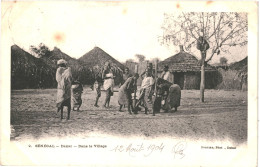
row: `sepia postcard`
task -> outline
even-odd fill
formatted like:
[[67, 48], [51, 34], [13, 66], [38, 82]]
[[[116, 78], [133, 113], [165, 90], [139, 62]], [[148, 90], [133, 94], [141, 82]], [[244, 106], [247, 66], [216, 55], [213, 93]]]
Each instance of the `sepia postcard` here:
[[1, 2], [0, 110], [0, 164], [4, 166], [51, 166], [55, 165], [64, 166], [227, 166], [257, 166], [257, 131], [258, 40], [258, 2], [254, 1], [15, 1], [5, 1]]

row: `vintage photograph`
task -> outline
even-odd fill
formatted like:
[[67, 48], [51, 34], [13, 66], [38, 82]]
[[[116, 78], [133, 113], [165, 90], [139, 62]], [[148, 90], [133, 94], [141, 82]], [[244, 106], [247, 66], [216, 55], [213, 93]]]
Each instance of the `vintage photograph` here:
[[[89, 150], [93, 147], [105, 152], [115, 153], [113, 159], [119, 154], [124, 152], [129, 153], [130, 157], [147, 158], [154, 153], [158, 157], [167, 155], [168, 141], [172, 139], [179, 141], [170, 148], [174, 158], [180, 160], [191, 156], [190, 151], [200, 150], [207, 155], [206, 151], [219, 155], [228, 155], [237, 152], [241, 152], [248, 147], [249, 137], [249, 78], [249, 28], [249, 19], [250, 13], [245, 10], [204, 10], [185, 10], [186, 6], [195, 5], [191, 2], [122, 2], [118, 1], [112, 2], [72, 2], [68, 1], [58, 2], [14, 2], [2, 2], [2, 27], [9, 38], [5, 47], [9, 49], [9, 58], [10, 88], [10, 120], [9, 125], [10, 131], [9, 142], [20, 144], [28, 153], [30, 149], [36, 152], [56, 150], [70, 152], [82, 151], [91, 154]], [[201, 163], [196, 161], [195, 165], [219, 165], [228, 166], [229, 163], [220, 162], [210, 163]], [[200, 2], [208, 9], [220, 2], [206, 1]], [[76, 165], [81, 163], [65, 159], [63, 165]], [[95, 164], [115, 164], [120, 166], [125, 164], [117, 162], [99, 162]], [[137, 144], [136, 140], [155, 142], [154, 146], [145, 143]], [[17, 162], [13, 163], [8, 161], [8, 164], [22, 165], [27, 163]], [[206, 144], [189, 144], [188, 140], [193, 142]], [[53, 165], [50, 160], [43, 165]], [[82, 162], [93, 165], [95, 161]], [[140, 165], [152, 165], [148, 161]], [[95, 142], [95, 139], [108, 142]], [[126, 165], [134, 165], [138, 162], [133, 162]], [[251, 61], [257, 56], [252, 55]], [[75, 144], [76, 139], [81, 141]], [[129, 144], [132, 138], [134, 143]]]

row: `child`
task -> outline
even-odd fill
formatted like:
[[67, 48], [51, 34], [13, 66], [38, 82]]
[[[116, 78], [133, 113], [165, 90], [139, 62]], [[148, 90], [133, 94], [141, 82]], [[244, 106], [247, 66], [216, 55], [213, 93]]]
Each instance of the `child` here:
[[74, 81], [72, 84], [72, 102], [73, 110], [74, 112], [76, 107], [77, 111], [79, 111], [79, 107], [80, 108], [82, 104], [82, 100], [81, 95], [83, 92], [83, 88], [82, 84], [78, 81]]
[[102, 82], [102, 78], [97, 75], [95, 81], [94, 85], [94, 89], [95, 89], [97, 94], [96, 99], [94, 106], [96, 107], [100, 107], [98, 105], [98, 101], [101, 96], [101, 90]]

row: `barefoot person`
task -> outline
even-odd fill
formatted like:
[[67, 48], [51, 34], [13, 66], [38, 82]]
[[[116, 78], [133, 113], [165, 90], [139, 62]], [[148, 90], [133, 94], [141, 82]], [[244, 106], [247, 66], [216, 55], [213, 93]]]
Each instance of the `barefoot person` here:
[[57, 112], [61, 111], [61, 119], [63, 119], [63, 107], [67, 105], [68, 113], [67, 119], [71, 118], [70, 117], [71, 103], [71, 88], [72, 76], [70, 66], [68, 69], [67, 66], [67, 62], [63, 59], [62, 59], [57, 62], [58, 68], [56, 72], [56, 80], [58, 84], [57, 87]]
[[[146, 70], [141, 74], [141, 78], [144, 78], [145, 77], [147, 72], [150, 74], [153, 79], [155, 79], [155, 69], [154, 71], [152, 63], [148, 63], [147, 66]], [[154, 87], [155, 89], [154, 85], [149, 89], [150, 93], [149, 91], [148, 102], [151, 103], [152, 103], [152, 96], [154, 93]]]
[[[145, 108], [145, 114], [149, 114], [147, 113], [148, 111], [148, 102], [150, 94], [151, 89], [154, 84], [154, 80], [150, 71], [148, 70], [146, 70], [145, 76], [143, 80], [142, 81], [140, 92], [139, 99], [137, 103], [135, 108], [136, 108], [138, 108], [141, 103], [143, 103], [143, 107]], [[137, 115], [137, 110], [135, 109], [135, 115], [136, 113]]]
[[73, 83], [72, 81], [72, 101], [73, 111], [75, 111], [75, 108], [78, 112], [82, 104], [82, 100], [81, 96], [83, 92], [83, 88], [82, 84], [78, 81], [74, 81]]
[[127, 79], [124, 84], [120, 87], [119, 91], [118, 102], [120, 106], [119, 109], [120, 112], [122, 112], [122, 109], [123, 105], [127, 105], [128, 107], [128, 111], [131, 115], [133, 111], [132, 100], [132, 95], [131, 95], [134, 91], [136, 88], [136, 82], [139, 77], [138, 73], [134, 74], [134, 76]]
[[94, 88], [96, 92], [96, 100], [94, 106], [96, 107], [100, 107], [98, 105], [98, 101], [101, 96], [101, 90], [102, 82], [102, 78], [97, 75], [95, 78]]
[[103, 77], [104, 82], [103, 86], [105, 91], [106, 91], [106, 98], [103, 106], [105, 107], [109, 107], [110, 101], [111, 96], [113, 96], [114, 78], [114, 76], [109, 62], [106, 62], [105, 67], [102, 74], [102, 79]]

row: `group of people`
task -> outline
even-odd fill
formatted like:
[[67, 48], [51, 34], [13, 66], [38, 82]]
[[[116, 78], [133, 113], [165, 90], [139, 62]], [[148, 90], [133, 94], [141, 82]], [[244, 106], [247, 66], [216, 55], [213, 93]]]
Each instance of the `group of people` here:
[[[138, 98], [136, 98], [137, 86], [137, 80], [139, 77], [138, 73], [131, 75], [128, 68], [126, 68], [123, 75], [123, 79], [119, 86], [119, 94], [118, 96], [119, 110], [121, 113], [123, 107], [127, 106], [129, 114], [137, 114], [141, 110], [140, 105], [144, 108], [146, 114], [148, 114], [149, 105], [153, 105], [154, 109], [158, 108], [158, 113], [162, 107], [166, 113], [173, 108], [177, 109], [180, 104], [181, 90], [179, 86], [173, 83], [173, 76], [168, 70], [168, 66], [165, 66], [163, 72], [159, 78], [155, 78], [153, 68], [151, 62], [147, 67], [144, 73], [139, 76], [142, 78], [141, 88], [140, 89]], [[63, 58], [57, 62], [58, 68], [56, 74], [56, 79], [58, 84], [57, 89], [57, 112], [61, 112], [61, 119], [63, 119], [63, 108], [65, 105], [68, 109], [68, 114], [67, 119], [71, 118], [70, 117], [71, 105], [72, 104], [73, 109], [78, 111], [81, 106], [82, 102], [81, 95], [83, 92], [83, 88], [82, 84], [78, 81], [73, 81], [72, 78], [71, 68], [67, 67], [67, 63]], [[106, 97], [104, 102], [103, 107], [109, 107], [111, 97], [114, 93], [114, 80], [115, 76], [113, 74], [110, 63], [106, 62], [100, 76], [98, 73], [95, 77], [95, 82], [92, 88], [96, 90], [96, 98], [94, 106], [99, 108], [98, 103], [99, 99], [101, 96], [101, 89], [102, 85], [106, 93]], [[155, 93], [156, 95], [155, 99], [152, 98]], [[132, 94], [135, 94], [133, 99]], [[163, 105], [161, 108], [161, 103]]]

